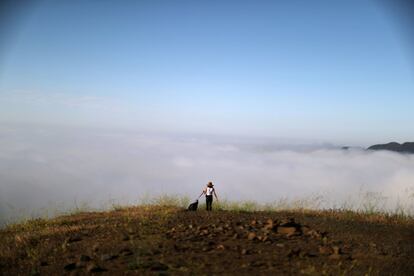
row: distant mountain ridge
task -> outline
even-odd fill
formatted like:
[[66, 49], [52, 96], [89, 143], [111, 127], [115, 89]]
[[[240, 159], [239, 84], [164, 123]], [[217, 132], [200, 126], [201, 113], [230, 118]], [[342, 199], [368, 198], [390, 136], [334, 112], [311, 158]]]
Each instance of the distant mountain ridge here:
[[402, 144], [395, 142], [390, 142], [392, 143], [384, 144], [380, 144], [374, 145], [369, 147], [368, 150], [386, 150], [403, 153], [413, 153], [414, 155], [414, 142], [406, 142]]

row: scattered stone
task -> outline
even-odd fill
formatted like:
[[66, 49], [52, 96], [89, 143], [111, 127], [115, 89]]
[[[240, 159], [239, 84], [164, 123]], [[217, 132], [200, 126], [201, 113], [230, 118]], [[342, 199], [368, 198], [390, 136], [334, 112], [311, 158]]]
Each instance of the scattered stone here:
[[303, 231], [305, 234], [306, 235], [311, 237], [314, 238], [318, 239], [321, 238], [321, 234], [317, 232], [318, 231], [312, 229], [312, 230]]
[[214, 246], [216, 243], [213, 241], [208, 241], [207, 245], [210, 246]]
[[67, 242], [70, 243], [80, 241], [82, 240], [81, 236], [78, 234], [76, 234], [72, 236], [67, 239]]
[[286, 246], [284, 244], [280, 243], [276, 243], [276, 246], [280, 248], [284, 248]]
[[102, 272], [107, 270], [105, 268], [101, 267], [94, 263], [90, 263], [86, 268], [87, 272]]
[[99, 246], [101, 246], [97, 243], [93, 245], [92, 249], [95, 253], [96, 252], [99, 250]]
[[155, 271], [165, 271], [169, 269], [169, 267], [165, 264], [160, 262], [154, 261], [156, 262], [152, 262], [150, 266], [150, 270]]
[[332, 254], [328, 257], [331, 259], [335, 259], [336, 260], [341, 258], [341, 255], [337, 254]]
[[101, 255], [101, 260], [103, 261], [107, 261], [112, 260], [118, 257], [118, 255], [104, 254]]
[[317, 252], [313, 251], [310, 251], [304, 254], [305, 257], [312, 257], [310, 258], [317, 257], [318, 256]]
[[285, 227], [295, 227], [297, 229], [301, 229], [302, 225], [298, 223], [297, 224], [293, 218], [289, 218], [289, 219], [283, 221], [280, 225], [280, 226]]
[[86, 262], [91, 260], [91, 258], [87, 255], [82, 255], [84, 254], [80, 255], [79, 260], [82, 262]]
[[302, 225], [301, 229], [302, 227], [302, 231], [306, 236], [310, 230], [311, 232], [311, 228], [310, 227], [306, 225]]
[[73, 270], [77, 268], [76, 263], [70, 263], [68, 264], [67, 264], [64, 266], [64, 270], [69, 271]]
[[333, 251], [331, 247], [327, 246], [319, 246], [319, 253], [323, 255], [329, 255], [333, 253]]
[[76, 263], [77, 268], [82, 268], [86, 267], [86, 265], [87, 263], [83, 261], [80, 261]]
[[287, 235], [288, 237], [300, 234], [296, 227], [284, 226], [281, 226], [277, 227], [277, 233]]
[[242, 255], [248, 255], [252, 252], [250, 250], [246, 249], [242, 249], [241, 252]]
[[130, 240], [130, 236], [124, 233], [122, 233], [121, 236], [122, 241], [126, 241]]
[[224, 245], [221, 244], [216, 247], [218, 250], [224, 250], [225, 249]]
[[157, 249], [152, 249], [154, 250], [151, 250], [152, 255], [156, 255], [161, 254], [161, 251]]
[[247, 236], [248, 240], [252, 240], [256, 239], [257, 236], [255, 232], [249, 232]]
[[265, 224], [263, 228], [265, 230], [270, 230], [274, 229], [275, 225], [272, 219], [268, 219]]
[[262, 261], [258, 260], [254, 261], [253, 260], [250, 264], [251, 267], [259, 267], [266, 266], [266, 263]]
[[337, 254], [338, 255], [342, 254], [341, 249], [341, 248], [337, 246], [333, 246], [332, 248], [333, 250], [333, 254]]
[[287, 254], [288, 257], [290, 258], [299, 256], [299, 255], [301, 251], [300, 249], [290, 249]]
[[224, 228], [220, 226], [216, 228], [215, 231], [217, 233], [223, 232]]
[[332, 249], [333, 253], [328, 257], [331, 259], [340, 259], [342, 254], [340, 247], [336, 246], [333, 246]]
[[128, 248], [124, 248], [120, 250], [119, 253], [121, 256], [130, 256], [135, 253], [131, 253], [133, 252]]

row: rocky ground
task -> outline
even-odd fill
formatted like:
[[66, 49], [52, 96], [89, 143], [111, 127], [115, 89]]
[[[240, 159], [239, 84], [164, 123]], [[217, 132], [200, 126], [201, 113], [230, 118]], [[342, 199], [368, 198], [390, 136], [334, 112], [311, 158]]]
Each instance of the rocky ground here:
[[111, 275], [137, 274], [141, 275], [164, 274], [239, 274], [294, 275], [298, 274], [321, 275], [414, 275], [414, 221], [371, 216], [364, 216], [346, 212], [250, 212], [216, 211], [209, 213], [203, 211], [189, 212], [173, 207], [148, 206], [123, 209], [111, 212], [82, 213], [49, 220], [35, 220], [23, 224], [10, 226], [0, 231], [0, 275], [80, 275], [92, 273]]

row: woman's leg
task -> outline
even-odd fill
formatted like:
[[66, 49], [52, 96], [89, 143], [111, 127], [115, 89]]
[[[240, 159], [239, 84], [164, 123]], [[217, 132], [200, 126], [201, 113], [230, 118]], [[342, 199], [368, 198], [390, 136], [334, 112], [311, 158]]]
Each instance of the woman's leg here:
[[213, 200], [212, 196], [206, 196], [206, 210], [208, 211], [212, 210], [212, 200]]
[[207, 195], [206, 198], [206, 210], [209, 211], [209, 200]]

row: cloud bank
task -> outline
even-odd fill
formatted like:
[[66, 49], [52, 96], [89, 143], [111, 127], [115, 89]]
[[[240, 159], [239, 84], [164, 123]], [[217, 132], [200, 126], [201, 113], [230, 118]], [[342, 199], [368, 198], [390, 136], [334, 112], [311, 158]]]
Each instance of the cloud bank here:
[[133, 203], [144, 197], [169, 194], [174, 195], [185, 195], [196, 199], [207, 180], [215, 182], [219, 197], [231, 200], [252, 200], [261, 203], [268, 203], [284, 199], [291, 200], [321, 196], [320, 208], [348, 207], [357, 209], [373, 203], [378, 207], [393, 211], [399, 206], [413, 214], [414, 184], [414, 156], [385, 152], [368, 152], [361, 150], [342, 151], [329, 145], [290, 145], [261, 140], [194, 136], [152, 134], [127, 131], [0, 125], [0, 222], [13, 220], [23, 214], [42, 214], [45, 209], [70, 207], [85, 202], [96, 208], [113, 200], [121, 204]]

